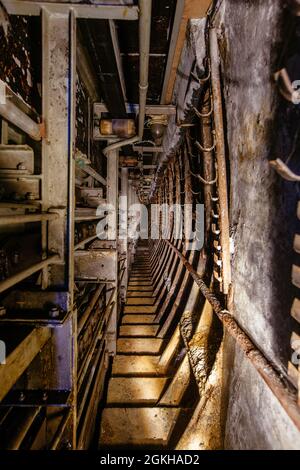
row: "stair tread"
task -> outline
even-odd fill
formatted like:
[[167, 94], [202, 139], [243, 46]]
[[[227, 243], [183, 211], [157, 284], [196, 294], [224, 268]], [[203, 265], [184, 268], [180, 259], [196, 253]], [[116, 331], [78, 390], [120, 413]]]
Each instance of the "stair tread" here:
[[159, 338], [122, 338], [117, 340], [117, 353], [130, 354], [142, 353], [145, 354], [159, 354], [164, 340]]
[[130, 298], [140, 298], [138, 299], [147, 298], [153, 298], [154, 300], [153, 294], [150, 290], [149, 292], [143, 291], [134, 290], [132, 291], [127, 293], [127, 300]]
[[138, 286], [134, 285], [134, 286], [129, 285], [128, 288], [129, 291], [137, 291], [137, 290], [142, 292], [143, 291], [149, 292], [153, 293], [153, 289], [152, 286]]
[[124, 308], [124, 312], [125, 314], [129, 313], [134, 314], [145, 314], [143, 313], [155, 314], [157, 311], [157, 307], [156, 305], [150, 306], [139, 306], [133, 305], [135, 306], [125, 306]]
[[157, 403], [159, 401], [168, 379], [161, 377], [112, 377], [109, 382], [108, 387], [107, 404], [135, 404], [144, 404], [148, 405]]
[[120, 328], [120, 337], [128, 336], [135, 337], [147, 337], [156, 336], [157, 333], [160, 326], [158, 325], [122, 325]]
[[147, 408], [127, 408], [105, 408], [102, 415], [102, 423], [100, 437], [100, 446], [136, 445], [145, 446], [150, 445], [167, 446], [171, 435], [179, 415], [180, 409], [174, 408], [159, 408], [155, 407]]
[[128, 315], [124, 315], [122, 319], [122, 325], [133, 324], [155, 324], [154, 322], [156, 315], [147, 314], [141, 315], [136, 314], [130, 315], [132, 314], [126, 314]]
[[127, 284], [131, 287], [135, 286], [138, 287], [144, 287], [148, 286], [152, 287], [152, 282], [150, 281], [129, 281], [129, 284]]
[[154, 297], [144, 298], [134, 298], [131, 297], [126, 300], [126, 306], [138, 305], [143, 306], [150, 306], [154, 304], [156, 300]]
[[116, 355], [113, 360], [112, 371], [112, 376], [119, 375], [132, 375], [136, 376], [145, 375], [159, 375], [158, 370], [158, 366], [160, 357], [156, 356], [128, 355]]

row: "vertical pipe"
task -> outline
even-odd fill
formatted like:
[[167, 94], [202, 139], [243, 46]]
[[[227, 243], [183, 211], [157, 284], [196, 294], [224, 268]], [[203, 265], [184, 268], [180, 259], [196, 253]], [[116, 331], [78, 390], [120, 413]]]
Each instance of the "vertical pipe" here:
[[[115, 243], [114, 251], [115, 249], [115, 255], [112, 259], [114, 276], [114, 285], [109, 287], [116, 287], [112, 301], [114, 304], [110, 317], [107, 332], [107, 344], [109, 355], [116, 355], [116, 349], [118, 313], [118, 262], [117, 239], [118, 209], [118, 174], [119, 158], [118, 150], [109, 151], [108, 159], [107, 180], [107, 203], [111, 205], [114, 209], [111, 221], [112, 227], [108, 229], [108, 238], [112, 243], [112, 247]], [[107, 295], [107, 302], [109, 298], [109, 294]]]
[[139, 0], [139, 8], [140, 12], [139, 27], [140, 60], [139, 83], [139, 124], [138, 135], [134, 137], [114, 143], [106, 147], [103, 151], [104, 155], [106, 155], [112, 150], [114, 150], [126, 145], [130, 145], [137, 142], [143, 138], [146, 103], [148, 87], [149, 62], [151, 31], [152, 0]]
[[220, 239], [222, 250], [222, 268], [223, 292], [227, 295], [231, 281], [230, 254], [229, 225], [228, 208], [227, 180], [225, 153], [224, 131], [223, 122], [223, 112], [221, 86], [220, 67], [220, 57], [216, 30], [212, 28], [209, 33], [210, 54], [211, 64], [211, 80], [214, 114], [214, 127], [216, 143], [216, 156], [218, 172], [218, 184], [220, 215]]

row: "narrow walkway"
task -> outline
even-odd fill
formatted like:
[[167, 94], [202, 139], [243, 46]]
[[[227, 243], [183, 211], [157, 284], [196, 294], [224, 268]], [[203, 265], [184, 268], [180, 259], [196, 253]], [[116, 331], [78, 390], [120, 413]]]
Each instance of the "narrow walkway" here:
[[121, 322], [117, 346], [117, 354], [113, 361], [112, 374], [108, 385], [107, 402], [102, 414], [100, 438], [100, 446], [144, 446], [167, 447], [180, 413], [179, 403], [188, 385], [181, 380], [180, 386], [176, 387], [177, 377], [170, 378], [168, 374], [170, 361], [180, 341], [177, 330], [167, 344], [165, 339], [157, 336], [161, 326], [157, 318], [158, 311], [157, 298], [154, 294], [150, 255], [147, 247], [139, 247], [135, 262], [132, 267], [129, 283], [126, 304]]

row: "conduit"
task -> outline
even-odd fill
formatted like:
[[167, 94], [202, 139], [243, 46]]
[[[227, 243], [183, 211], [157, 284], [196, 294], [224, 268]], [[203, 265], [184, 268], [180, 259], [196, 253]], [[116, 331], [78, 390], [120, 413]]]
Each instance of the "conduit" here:
[[140, 58], [139, 99], [139, 114], [138, 135], [131, 138], [116, 142], [106, 147], [103, 151], [104, 155], [106, 155], [110, 152], [118, 149], [124, 146], [131, 145], [143, 139], [145, 115], [146, 109], [146, 103], [148, 87], [149, 65], [150, 44], [151, 28], [152, 0], [139, 0], [139, 9], [140, 13], [139, 24], [139, 54]]

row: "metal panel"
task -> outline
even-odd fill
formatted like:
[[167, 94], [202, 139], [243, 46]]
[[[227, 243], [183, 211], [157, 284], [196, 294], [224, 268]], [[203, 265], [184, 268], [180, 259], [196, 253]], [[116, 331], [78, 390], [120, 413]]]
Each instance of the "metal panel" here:
[[25, 171], [29, 174], [34, 174], [34, 156], [32, 148], [26, 145], [0, 145], [0, 174], [4, 170], [16, 170]]
[[115, 269], [117, 257], [117, 252], [114, 250], [104, 250], [98, 251], [92, 250], [94, 251], [77, 251], [75, 254], [75, 278], [86, 279], [91, 279], [95, 280], [95, 282], [99, 281], [114, 282], [116, 278], [116, 269]]

